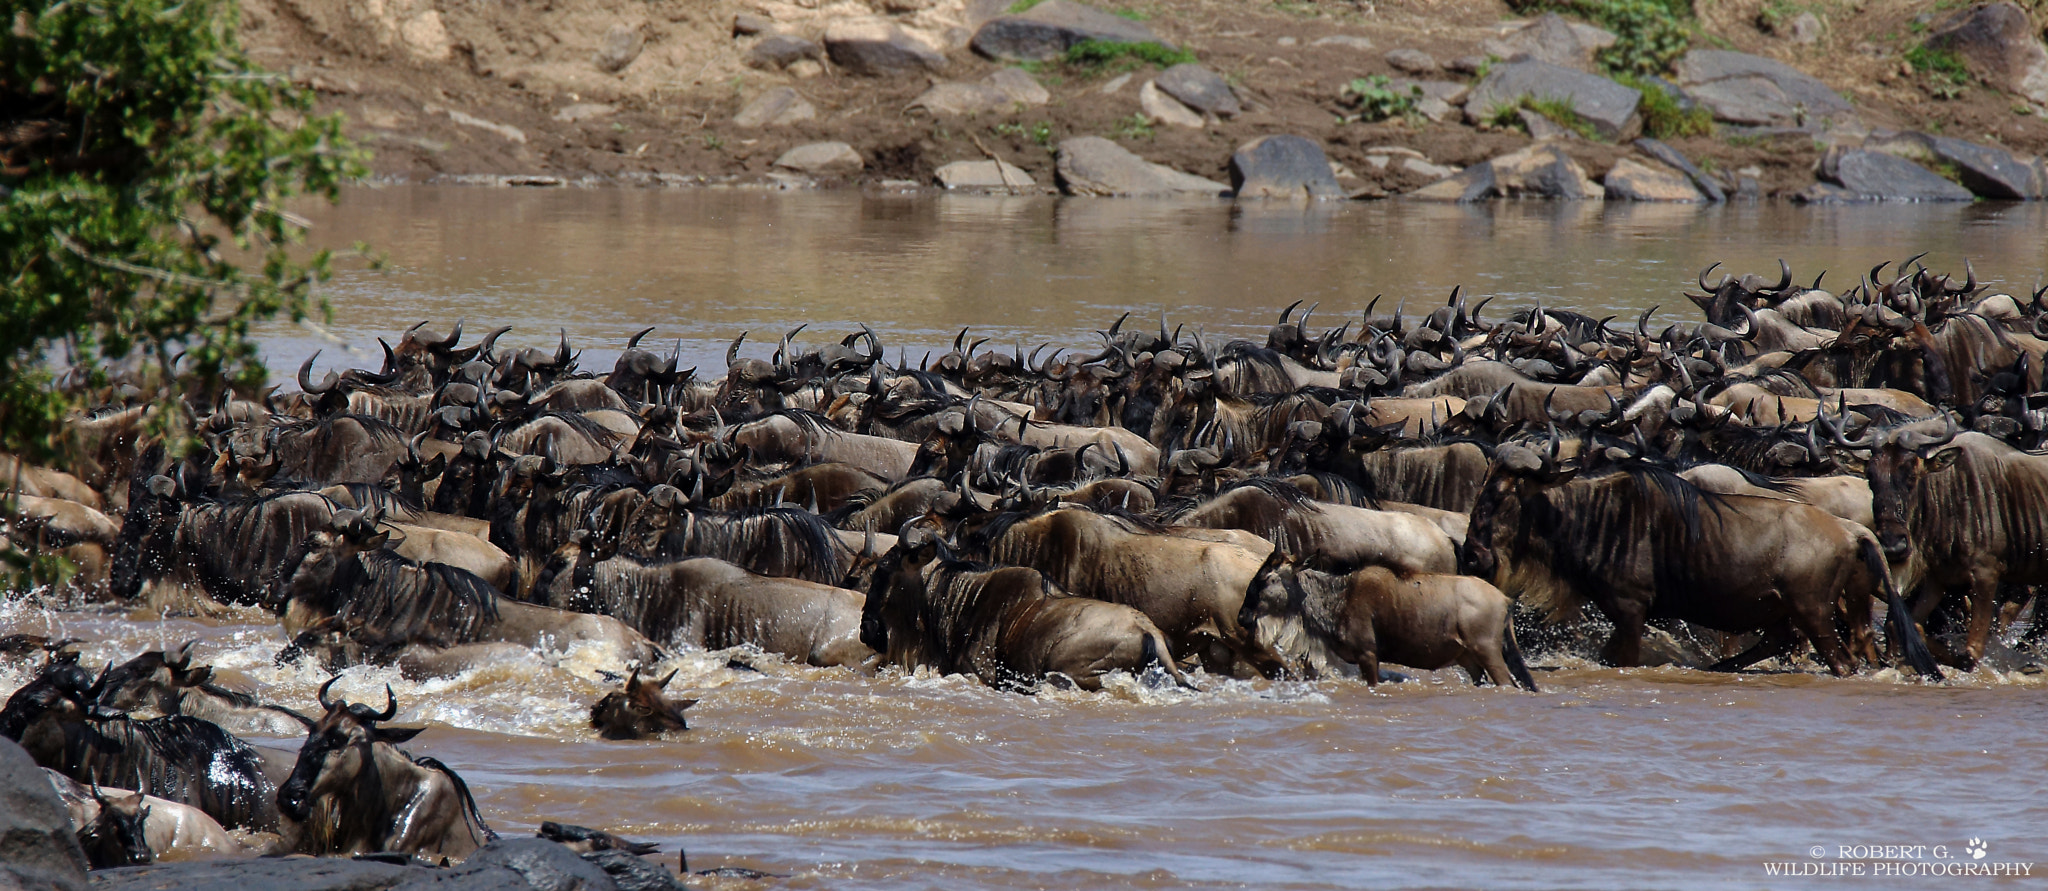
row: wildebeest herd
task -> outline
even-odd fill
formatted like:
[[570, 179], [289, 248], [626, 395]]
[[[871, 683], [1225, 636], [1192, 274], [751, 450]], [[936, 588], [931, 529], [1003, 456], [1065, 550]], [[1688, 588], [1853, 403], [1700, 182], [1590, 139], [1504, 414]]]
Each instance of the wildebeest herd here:
[[[1536, 306], [1489, 320], [1462, 294], [1312, 328], [1313, 308], [1286, 308], [1263, 340], [1208, 341], [1201, 330], [1117, 319], [1084, 348], [991, 348], [969, 329], [914, 362], [866, 328], [815, 348], [782, 334], [770, 358], [742, 358], [743, 333], [713, 375], [630, 341], [607, 373], [584, 372], [572, 348], [500, 350], [501, 327], [465, 347], [461, 330], [408, 329], [376, 370], [299, 374], [297, 393], [190, 390], [170, 409], [138, 378], [94, 392], [105, 407], [68, 425], [69, 472], [14, 463], [9, 533], [16, 546], [66, 555], [88, 595], [162, 611], [269, 610], [286, 632], [280, 662], [394, 665], [412, 677], [450, 674], [518, 652], [583, 647], [626, 679], [592, 708], [593, 730], [620, 740], [684, 729], [684, 708], [647, 669], [674, 648], [750, 648], [814, 665], [962, 673], [1019, 692], [1050, 683], [1096, 690], [1113, 671], [1194, 688], [1215, 677], [1382, 677], [1381, 664], [1464, 669], [1476, 681], [1535, 689], [1513, 622], [1577, 617], [1589, 602], [1610, 628], [1601, 659], [1638, 666], [1649, 628], [1684, 629], [1710, 641], [1712, 671], [1811, 657], [1837, 676], [1899, 664], [1928, 679], [1981, 661], [1996, 625], [2028, 618], [2048, 563], [2048, 408], [2046, 288], [2021, 298], [1923, 267], [1882, 264], [1840, 292], [1759, 275], [1698, 277], [1701, 320], [1661, 326]], [[279, 833], [278, 845], [313, 854], [397, 852], [460, 858], [490, 835], [461, 779], [437, 761], [403, 754], [394, 700], [380, 708], [319, 697], [319, 711], [302, 715], [217, 686], [186, 656], [149, 653], [95, 676], [53, 642], [45, 669], [7, 703], [0, 729], [98, 803], [94, 844], [110, 859], [136, 856], [118, 819], [139, 806], [100, 787], [140, 791], [182, 820]], [[296, 764], [268, 764], [235, 733], [305, 734]]]

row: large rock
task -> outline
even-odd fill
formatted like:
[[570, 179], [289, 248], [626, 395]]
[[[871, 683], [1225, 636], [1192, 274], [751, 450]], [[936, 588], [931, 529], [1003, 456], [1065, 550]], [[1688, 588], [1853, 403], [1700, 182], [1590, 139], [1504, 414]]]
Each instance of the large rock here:
[[621, 891], [688, 891], [687, 887], [665, 867], [636, 855], [614, 849], [604, 849], [583, 855], [583, 859], [601, 868], [610, 876]]
[[593, 65], [605, 73], [618, 73], [636, 60], [644, 48], [645, 38], [639, 28], [617, 23], [609, 29], [600, 50], [593, 56]]
[[1817, 172], [1820, 179], [1840, 187], [1851, 198], [1843, 200], [1881, 201], [1970, 201], [1973, 196], [1969, 190], [1901, 157], [1881, 152], [1860, 149], [1856, 150], [1832, 150], [1823, 156]]
[[821, 142], [802, 145], [789, 150], [776, 159], [773, 166], [780, 168], [813, 175], [838, 175], [858, 173], [864, 168], [864, 161], [860, 154], [849, 145], [842, 142]]
[[1577, 163], [1552, 143], [1540, 143], [1465, 169], [1459, 173], [1410, 193], [1409, 197], [1421, 200], [1467, 202], [1493, 198], [1550, 198], [1566, 200], [1601, 199], [1604, 190], [1592, 182]]
[[982, 24], [970, 42], [974, 51], [990, 58], [1013, 61], [1038, 61], [1054, 59], [1064, 54], [1069, 47], [1087, 40], [1166, 44], [1145, 24], [1120, 17], [1071, 0], [1047, 0], [1020, 14], [999, 16]]
[[992, 72], [983, 79], [982, 83], [1000, 92], [1012, 102], [1028, 106], [1041, 106], [1047, 104], [1051, 98], [1049, 92], [1028, 73], [1020, 69], [1005, 67]]
[[1927, 47], [1957, 52], [1974, 74], [1996, 87], [2028, 98], [2037, 103], [2048, 103], [2048, 47], [2043, 47], [2039, 27], [2031, 22], [2027, 13], [2009, 1], [1977, 5], [1958, 13], [1941, 25], [1927, 41]]
[[1934, 160], [1952, 165], [1962, 185], [1979, 197], [1996, 200], [2037, 200], [2048, 196], [2048, 171], [2039, 159], [2022, 159], [2003, 149], [1940, 136], [1925, 136], [1927, 152]]
[[907, 108], [921, 108], [934, 114], [957, 116], [997, 111], [1010, 105], [1009, 97], [1001, 91], [981, 83], [944, 82], [935, 84], [909, 102]]
[[1220, 195], [1230, 190], [1223, 184], [1149, 162], [1102, 137], [1079, 137], [1062, 142], [1057, 149], [1056, 173], [1060, 187], [1071, 196], [1131, 196]]
[[1229, 172], [1232, 188], [1238, 198], [1342, 198], [1345, 194], [1335, 177], [1329, 160], [1322, 148], [1312, 140], [1297, 135], [1273, 135], [1256, 139], [1238, 148], [1229, 161]]
[[1677, 82], [1691, 98], [1711, 109], [1716, 120], [1741, 125], [1776, 127], [1818, 126], [1823, 121], [1843, 123], [1854, 119], [1853, 109], [1842, 97], [1813, 77], [1775, 60], [1731, 51], [1695, 49], [1679, 60], [1675, 67]]
[[1605, 78], [1546, 62], [1532, 60], [1496, 65], [1472, 91], [1465, 101], [1465, 116], [1469, 122], [1477, 123], [1490, 117], [1497, 108], [1518, 105], [1524, 97], [1568, 101], [1578, 116], [1586, 121], [1597, 135], [1606, 140], [1618, 140], [1632, 137], [1641, 124], [1636, 110], [1642, 97], [1638, 91]]
[[1684, 173], [1654, 162], [1646, 163], [1625, 157], [1618, 160], [1603, 179], [1605, 199], [1628, 201], [1697, 203], [1703, 197]]
[[1696, 189], [1710, 202], [1721, 202], [1726, 200], [1726, 193], [1718, 182], [1695, 165], [1675, 149], [1657, 139], [1645, 137], [1635, 140], [1633, 144], [1635, 148], [1664, 165], [1682, 172], [1689, 178]]
[[1593, 70], [1596, 51], [1616, 43], [1616, 35], [1591, 25], [1569, 22], [1556, 13], [1548, 13], [1503, 36], [1484, 41], [1482, 47], [1488, 54], [1510, 61], [1534, 60], [1582, 70]]
[[1193, 129], [1201, 128], [1206, 123], [1203, 116], [1158, 88], [1155, 81], [1148, 80], [1139, 90], [1139, 100], [1141, 112], [1154, 123]]
[[515, 838], [494, 841], [473, 853], [462, 865], [465, 870], [478, 867], [502, 867], [519, 875], [536, 891], [618, 891], [616, 884], [604, 869], [583, 859], [562, 844], [540, 838]]
[[0, 737], [0, 888], [21, 888], [30, 891], [84, 891], [89, 885], [86, 875], [86, 863], [67, 810], [43, 770], [19, 744]]
[[750, 128], [769, 126], [782, 126], [816, 118], [816, 109], [791, 87], [778, 87], [765, 91], [743, 107], [733, 120], [734, 124], [741, 127]]
[[817, 43], [793, 35], [783, 34], [771, 34], [763, 37], [746, 51], [745, 64], [759, 69], [779, 70], [801, 59], [823, 60], [826, 52]]
[[1226, 118], [1241, 114], [1242, 107], [1234, 93], [1221, 76], [1201, 65], [1190, 63], [1173, 65], [1161, 73], [1154, 81], [1160, 89], [1189, 107], [1199, 112]]
[[[264, 858], [260, 859], [192, 861], [97, 871], [91, 886], [96, 891], [222, 891], [228, 889], [259, 891], [378, 891], [404, 887], [408, 880], [427, 882], [448, 877], [443, 871], [342, 858]], [[518, 876], [508, 874], [511, 884], [507, 891], [519, 891]]]
[[1435, 58], [1425, 51], [1412, 48], [1398, 48], [1387, 53], [1384, 58], [1388, 65], [1400, 71], [1412, 74], [1427, 74], [1435, 72], [1440, 68]]
[[823, 36], [824, 46], [832, 62], [849, 73], [862, 76], [886, 76], [939, 70], [944, 67], [945, 58], [939, 51], [887, 19], [839, 19], [828, 25]]
[[1456, 81], [1430, 80], [1416, 80], [1397, 77], [1390, 78], [1386, 88], [1400, 95], [1412, 95], [1411, 90], [1419, 90], [1425, 99], [1433, 98], [1453, 106], [1464, 104], [1471, 93], [1471, 85]]
[[1030, 188], [1037, 185], [1034, 179], [1024, 170], [1004, 162], [983, 160], [979, 161], [957, 161], [939, 167], [934, 173], [935, 181], [945, 189], [997, 189]]

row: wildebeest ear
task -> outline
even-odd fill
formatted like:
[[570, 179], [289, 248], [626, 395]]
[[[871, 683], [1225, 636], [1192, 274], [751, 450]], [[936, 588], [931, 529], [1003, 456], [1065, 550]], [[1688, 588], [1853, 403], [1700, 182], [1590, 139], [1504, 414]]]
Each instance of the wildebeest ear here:
[[447, 457], [445, 453], [438, 453], [423, 466], [422, 472], [423, 478], [435, 478], [440, 476], [445, 469]]
[[384, 547], [392, 534], [387, 530], [362, 538], [362, 546], [363, 550], [375, 550]]
[[179, 678], [180, 684], [186, 686], [199, 686], [208, 682], [211, 677], [212, 666], [201, 666], [182, 673]]
[[1949, 469], [1955, 465], [1961, 451], [1960, 447], [1953, 446], [1939, 450], [1926, 459], [1927, 472], [1939, 472]]
[[371, 730], [374, 741], [396, 744], [407, 742], [426, 729], [425, 727], [405, 728], [379, 727]]
[[683, 711], [693, 706], [700, 701], [697, 699], [688, 699], [684, 700], [673, 700], [671, 701], [676, 711]]

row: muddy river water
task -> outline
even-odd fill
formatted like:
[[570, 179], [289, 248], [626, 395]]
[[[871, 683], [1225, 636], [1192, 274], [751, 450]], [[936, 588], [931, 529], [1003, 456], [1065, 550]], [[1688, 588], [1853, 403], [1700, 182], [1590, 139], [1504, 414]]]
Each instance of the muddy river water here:
[[[1202, 677], [1195, 693], [1120, 678], [1103, 693], [999, 694], [970, 679], [809, 669], [743, 653], [760, 671], [728, 669], [728, 653], [681, 653], [671, 694], [700, 698], [686, 735], [660, 742], [602, 742], [581, 725], [604, 668], [570, 651], [418, 684], [385, 670], [353, 669], [336, 689], [351, 699], [397, 690], [401, 721], [430, 725], [409, 747], [457, 768], [500, 833], [527, 834], [543, 818], [585, 824], [688, 849], [693, 869], [733, 864], [788, 875], [765, 883], [703, 878], [705, 887], [870, 888], [1944, 888], [2048, 882], [2047, 692], [2040, 675], [1989, 667], [1934, 687], [1884, 672], [1843, 680], [1796, 670], [1724, 676], [1673, 668], [1610, 670], [1557, 654], [1532, 654], [1542, 694], [1474, 687], [1457, 672], [1430, 673], [1370, 692], [1358, 682], [1245, 682]], [[1664, 303], [1663, 319], [1697, 318], [1678, 292], [1709, 261], [1771, 274], [1780, 255], [1807, 281], [1824, 268], [1839, 286], [1875, 262], [1932, 250], [1930, 263], [2029, 288], [2048, 267], [2048, 212], [2038, 207], [1660, 208], [1358, 204], [1325, 207], [696, 191], [406, 189], [351, 192], [342, 207], [314, 213], [323, 242], [370, 241], [390, 259], [389, 271], [347, 270], [328, 290], [336, 315], [326, 335], [283, 324], [263, 332], [281, 368], [318, 349], [368, 365], [376, 342], [424, 318], [517, 326], [507, 343], [550, 344], [559, 328], [601, 369], [628, 334], [649, 324], [689, 362], [718, 366], [727, 340], [745, 328], [769, 340], [801, 321], [807, 337], [838, 337], [863, 320], [912, 359], [965, 324], [1000, 343], [1085, 345], [1118, 312], [1201, 326], [1214, 337], [1259, 331], [1290, 300], [1322, 301], [1317, 324], [1352, 317], [1377, 293], [1423, 309], [1458, 285], [1497, 299], [1488, 316], [1537, 300], [1605, 316]], [[199, 656], [279, 702], [307, 708], [322, 677], [311, 668], [276, 669], [277, 627], [44, 611], [0, 606], [0, 630], [52, 630], [94, 640], [88, 662], [197, 639]], [[1960, 874], [1999, 863], [2029, 863], [2030, 878]], [[0, 691], [23, 683], [18, 667], [0, 666]]]

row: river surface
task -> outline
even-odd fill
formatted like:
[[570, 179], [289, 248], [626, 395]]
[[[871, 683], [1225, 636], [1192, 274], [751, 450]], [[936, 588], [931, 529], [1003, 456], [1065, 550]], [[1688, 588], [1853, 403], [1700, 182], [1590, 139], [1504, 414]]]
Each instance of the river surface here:
[[[492, 826], [510, 836], [551, 818], [688, 848], [692, 867], [747, 866], [786, 878], [695, 880], [716, 888], [1938, 888], [2043, 884], [2048, 698], [2039, 675], [1986, 668], [1936, 687], [1882, 672], [1842, 681], [1801, 669], [1724, 676], [1673, 668], [1606, 670], [1560, 654], [1532, 654], [1542, 694], [1475, 687], [1454, 671], [1370, 690], [1355, 682], [1244, 682], [1199, 676], [1200, 693], [1120, 677], [1103, 693], [1000, 694], [965, 678], [811, 669], [743, 653], [760, 671], [728, 669], [728, 653], [681, 653], [671, 694], [698, 698], [687, 733], [663, 742], [603, 742], [582, 725], [606, 669], [571, 651], [416, 684], [388, 670], [351, 669], [336, 692], [380, 702], [384, 683], [398, 691], [401, 721], [429, 725], [409, 749], [444, 760], [467, 778]], [[838, 337], [864, 320], [913, 359], [965, 324], [1001, 343], [1085, 345], [1120, 311], [1203, 327], [1212, 337], [1259, 332], [1288, 301], [1323, 301], [1316, 325], [1353, 317], [1377, 293], [1426, 310], [1458, 284], [1498, 299], [1488, 316], [1537, 300], [1603, 315], [1665, 304], [1665, 320], [1697, 318], [1678, 292], [1708, 262], [1771, 274], [1780, 255], [1808, 282], [1824, 267], [1839, 287], [1876, 262], [1932, 250], [1931, 263], [2028, 288], [2048, 267], [2048, 211], [2038, 207], [1693, 208], [1503, 205], [1464, 208], [1391, 203], [1249, 208], [1209, 203], [689, 191], [510, 191], [411, 187], [351, 192], [340, 208], [315, 211], [321, 242], [370, 241], [390, 259], [389, 271], [346, 270], [327, 290], [336, 314], [326, 334], [280, 323], [262, 330], [275, 362], [288, 367], [317, 348], [332, 358], [425, 319], [517, 326], [506, 342], [539, 346], [562, 328], [596, 369], [639, 327], [713, 370], [739, 330], [769, 340], [801, 321], [807, 338]], [[89, 638], [88, 663], [197, 639], [199, 657], [277, 702], [309, 709], [321, 677], [313, 668], [274, 668], [278, 627], [46, 611], [0, 604], [0, 631], [47, 631]], [[2013, 862], [2034, 863], [2032, 879], [1888, 874]], [[23, 684], [20, 666], [0, 666], [0, 691]], [[1785, 867], [1847, 876], [1784, 876]]]

